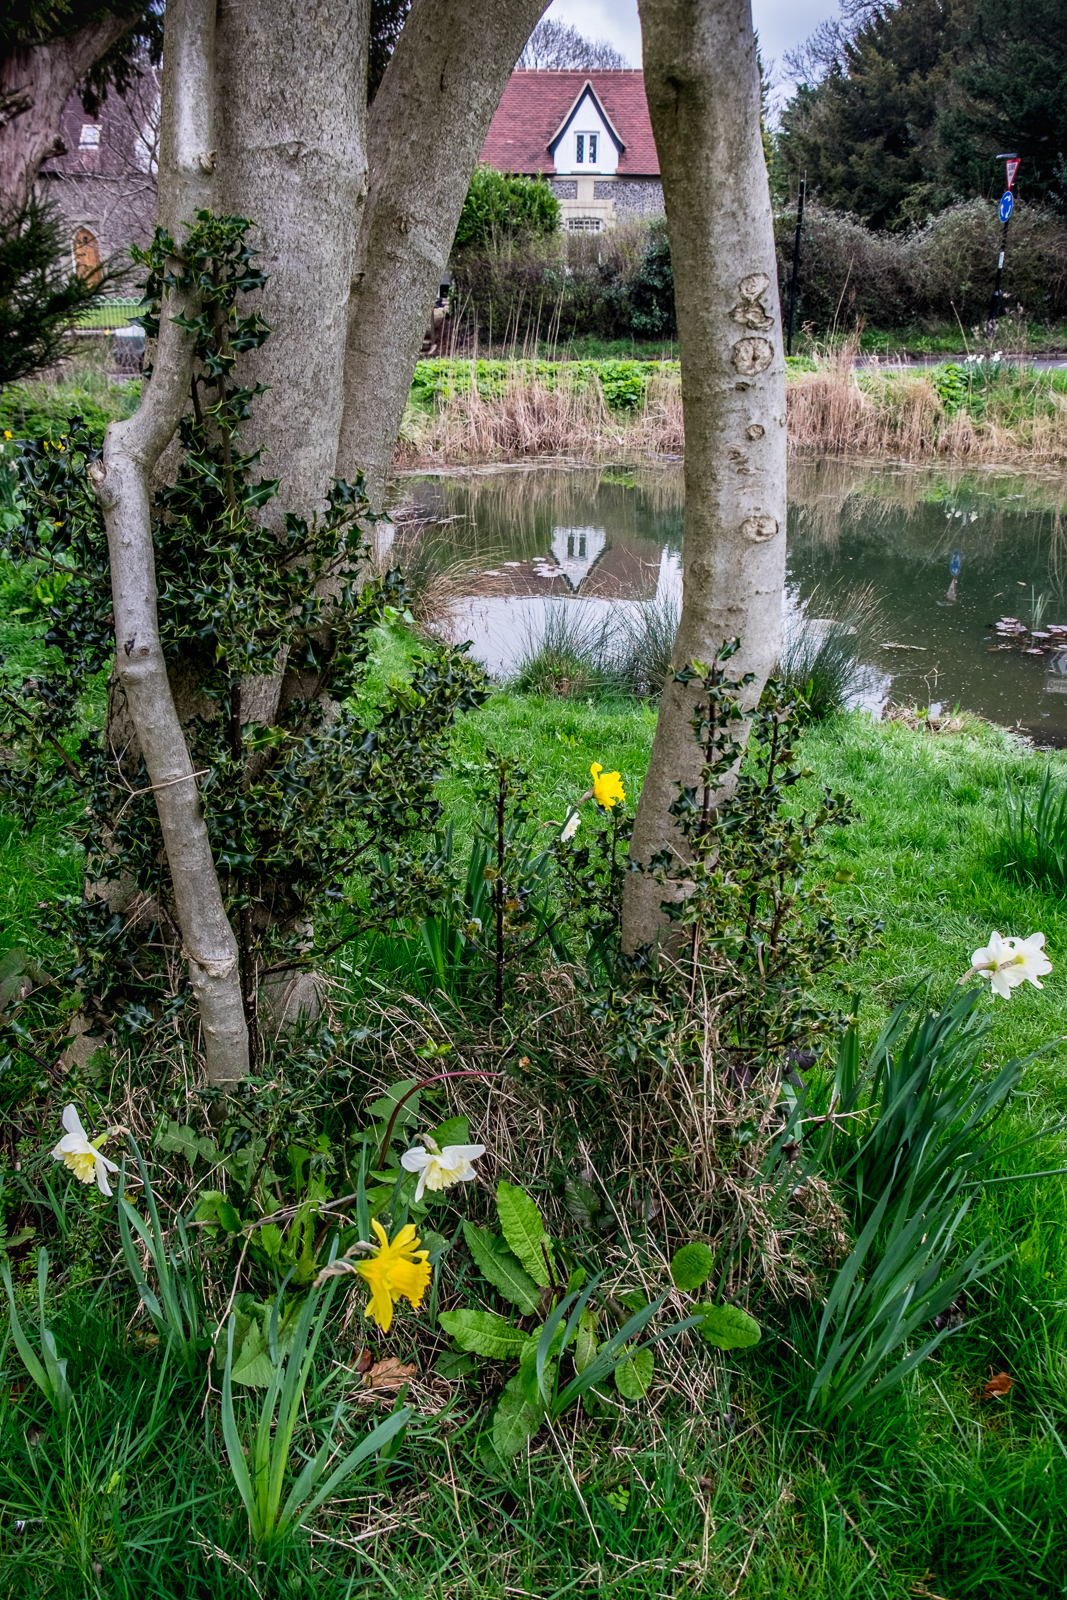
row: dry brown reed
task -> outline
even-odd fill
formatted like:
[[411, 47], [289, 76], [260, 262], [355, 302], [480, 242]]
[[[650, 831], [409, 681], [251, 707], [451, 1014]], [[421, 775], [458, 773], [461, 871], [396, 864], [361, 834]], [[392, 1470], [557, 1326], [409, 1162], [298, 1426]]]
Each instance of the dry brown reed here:
[[408, 412], [394, 463], [399, 467], [428, 467], [448, 462], [481, 461], [553, 456], [578, 460], [593, 460], [625, 453], [639, 455], [681, 454], [684, 440], [680, 386], [675, 378], [657, 375], [649, 381], [643, 407], [636, 412], [611, 412], [597, 382], [577, 388], [516, 380], [501, 397], [485, 399], [475, 390], [438, 404], [433, 413], [420, 416]]
[[[828, 454], [921, 461], [1061, 463], [1067, 456], [1067, 396], [1052, 389], [1046, 378], [1035, 375], [1030, 393], [1019, 396], [988, 389], [980, 416], [946, 405], [930, 372], [891, 367], [857, 366], [858, 343], [852, 339], [817, 356], [814, 369], [790, 375], [787, 387], [789, 450], [794, 455]], [[643, 407], [632, 411], [610, 411], [596, 382], [579, 389], [525, 381], [518, 375], [503, 397], [486, 399], [474, 391], [439, 403], [432, 413], [408, 412], [395, 458], [397, 468], [417, 469], [451, 464], [553, 457], [579, 462], [610, 458], [679, 457], [685, 449], [680, 379], [674, 374], [658, 374], [650, 379]]]

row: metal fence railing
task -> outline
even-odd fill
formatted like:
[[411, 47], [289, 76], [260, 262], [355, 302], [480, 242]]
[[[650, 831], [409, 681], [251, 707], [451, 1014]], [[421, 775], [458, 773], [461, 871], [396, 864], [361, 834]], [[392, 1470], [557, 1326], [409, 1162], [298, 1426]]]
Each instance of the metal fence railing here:
[[77, 329], [87, 331], [110, 330], [127, 326], [133, 316], [138, 315], [142, 302], [137, 298], [115, 298], [102, 301], [85, 312], [78, 318]]

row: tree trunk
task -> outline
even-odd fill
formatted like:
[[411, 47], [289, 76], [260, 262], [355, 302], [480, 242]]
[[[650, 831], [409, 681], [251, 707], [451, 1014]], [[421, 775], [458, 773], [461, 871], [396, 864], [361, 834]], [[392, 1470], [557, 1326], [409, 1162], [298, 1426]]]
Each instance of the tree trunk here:
[[371, 109], [369, 130], [370, 186], [353, 272], [344, 367], [344, 405], [336, 475], [350, 478], [358, 468], [366, 473], [371, 504], [379, 509], [420, 345], [448, 258], [462, 207], [488, 128], [515, 64], [546, 0], [493, 0], [481, 6], [466, 0], [418, 0], [404, 27]]
[[65, 153], [60, 136], [61, 114], [72, 92], [94, 63], [138, 21], [136, 13], [120, 16], [107, 13], [70, 36], [10, 52], [0, 63], [0, 193], [4, 204], [19, 208], [26, 202], [43, 163], [52, 156]]
[[[177, 916], [200, 1013], [209, 1082], [222, 1083], [239, 1079], [248, 1071], [248, 1038], [242, 1001], [237, 944], [225, 912], [191, 762], [171, 692], [159, 634], [151, 514], [150, 478], [187, 404], [193, 368], [194, 338], [170, 320], [179, 313], [194, 318], [200, 308], [197, 294], [170, 293], [164, 303], [155, 366], [136, 415], [107, 429], [102, 460], [90, 468], [107, 526], [116, 635], [115, 677], [123, 691], [153, 788], [174, 889]], [[215, 0], [169, 0], [164, 43], [160, 178], [160, 215], [190, 219], [210, 203]]]
[[[750, 704], [754, 704], [780, 653], [786, 536], [786, 416], [784, 366], [771, 207], [760, 129], [760, 81], [749, 0], [639, 0], [643, 37], [645, 85], [661, 169], [673, 265], [680, 348], [685, 430], [685, 535], [683, 609], [673, 654], [674, 666], [713, 662], [725, 641], [739, 637], [742, 646], [728, 666], [731, 678], [754, 673]], [[631, 855], [642, 864], [667, 847], [683, 862], [688, 848], [668, 811], [681, 785], [698, 785], [703, 758], [691, 726], [695, 692], [671, 681], [662, 693], [650, 765], [635, 819]], [[659, 908], [667, 894], [650, 876], [627, 875], [622, 944], [629, 954], [654, 941], [665, 922]]]
[[218, 11], [216, 90], [218, 148], [213, 198], [216, 214], [242, 214], [257, 223], [249, 242], [261, 252], [256, 263], [269, 277], [257, 307], [273, 332], [265, 345], [238, 361], [236, 380], [270, 386], [257, 400], [243, 440], [264, 450], [263, 474], [282, 479], [280, 495], [265, 511], [280, 521], [288, 509], [305, 516], [321, 505], [335, 467], [343, 401], [343, 352], [354, 251], [367, 189], [366, 82], [369, 0], [220, 0]]

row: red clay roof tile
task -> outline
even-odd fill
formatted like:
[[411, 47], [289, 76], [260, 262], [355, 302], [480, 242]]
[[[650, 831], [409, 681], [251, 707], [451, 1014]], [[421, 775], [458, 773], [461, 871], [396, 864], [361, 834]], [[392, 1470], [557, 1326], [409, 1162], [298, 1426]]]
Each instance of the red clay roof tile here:
[[554, 172], [554, 163], [547, 147], [588, 80], [626, 148], [618, 162], [618, 176], [659, 177], [659, 165], [647, 107], [641, 70], [581, 71], [519, 70], [509, 80], [485, 141], [480, 159], [498, 170], [534, 175]]

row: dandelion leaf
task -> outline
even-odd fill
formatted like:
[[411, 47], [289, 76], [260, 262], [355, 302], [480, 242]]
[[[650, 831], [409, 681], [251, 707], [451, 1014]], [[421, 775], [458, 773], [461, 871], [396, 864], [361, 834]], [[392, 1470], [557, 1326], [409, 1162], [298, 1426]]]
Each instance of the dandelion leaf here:
[[440, 1314], [438, 1320], [462, 1350], [493, 1359], [518, 1359], [529, 1336], [520, 1329], [511, 1326], [501, 1317], [493, 1313], [477, 1310], [459, 1310]]
[[538, 1287], [503, 1240], [487, 1231], [464, 1220], [463, 1231], [472, 1258], [485, 1278], [524, 1315], [532, 1315], [537, 1311], [539, 1299]]
[[548, 1287], [550, 1280], [543, 1247], [549, 1247], [542, 1216], [535, 1202], [520, 1188], [501, 1180], [497, 1188], [497, 1204], [499, 1220], [506, 1242], [526, 1271], [536, 1284]]
[[517, 1454], [537, 1431], [543, 1414], [542, 1408], [532, 1405], [525, 1399], [520, 1378], [516, 1377], [510, 1380], [503, 1391], [493, 1417], [492, 1434], [493, 1445], [500, 1459], [507, 1460]]

